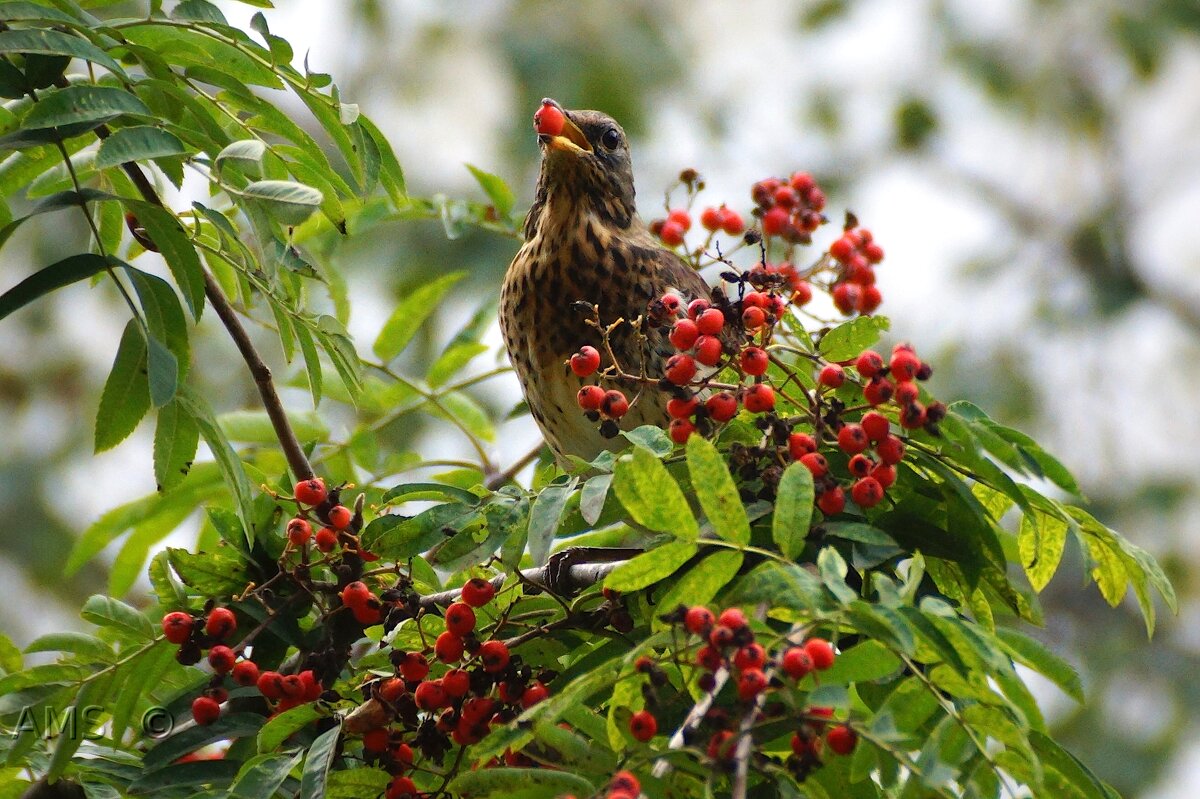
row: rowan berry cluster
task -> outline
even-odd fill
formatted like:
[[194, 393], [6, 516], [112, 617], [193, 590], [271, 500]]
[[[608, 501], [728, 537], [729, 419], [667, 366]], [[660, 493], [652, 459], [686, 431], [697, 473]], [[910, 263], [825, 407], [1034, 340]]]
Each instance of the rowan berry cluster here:
[[847, 225], [842, 236], [829, 247], [829, 255], [838, 263], [839, 268], [830, 290], [832, 299], [838, 310], [847, 315], [857, 312], [866, 315], [876, 310], [882, 302], [882, 294], [876, 283], [875, 266], [881, 262], [884, 256], [883, 250], [873, 239], [871, 231], [857, 226], [857, 220], [848, 214]]
[[754, 214], [760, 218], [763, 234], [769, 237], [778, 236], [790, 243], [809, 244], [814, 231], [827, 220], [822, 213], [826, 203], [826, 197], [809, 172], [796, 172], [786, 179], [772, 177], [761, 180], [752, 186], [751, 195], [756, 205]]
[[[331, 553], [340, 548], [352, 551], [365, 561], [373, 561], [379, 559], [374, 554], [362, 549], [354, 532], [362, 526], [362, 515], [339, 503], [339, 489], [327, 490], [324, 481], [318, 477], [296, 483], [294, 497], [298, 507], [298, 514], [287, 523], [286, 533], [290, 549], [306, 553], [310, 539], [320, 553]], [[317, 522], [319, 527], [314, 536], [313, 521]]]
[[[743, 611], [733, 606], [717, 614], [703, 605], [679, 608], [663, 617], [695, 636], [696, 646], [693, 658], [700, 671], [696, 686], [717, 700], [707, 709], [701, 726], [709, 736], [703, 750], [717, 766], [727, 766], [732, 762], [739, 735], [752, 735], [753, 724], [739, 729], [739, 720], [750, 717], [762, 722], [787, 716], [790, 703], [772, 701], [776, 693], [817, 687], [820, 673], [832, 668], [838, 655], [830, 642], [817, 636], [795, 643], [784, 636], [773, 652], [763, 646]], [[831, 727], [834, 709], [810, 705], [803, 713], [793, 735], [791, 765], [802, 776], [821, 762], [822, 739], [835, 754], [849, 754], [856, 744], [856, 734], [845, 722]], [[651, 657], [643, 656], [635, 664], [636, 671], [648, 675], [649, 683], [643, 691], [648, 707], [630, 716], [629, 732], [638, 741], [648, 741], [658, 733], [658, 721], [653, 711], [654, 688], [669, 682], [665, 672]], [[720, 702], [724, 692], [719, 673], [730, 674], [732, 685], [727, 702]], [[812, 674], [812, 685], [801, 683]]]

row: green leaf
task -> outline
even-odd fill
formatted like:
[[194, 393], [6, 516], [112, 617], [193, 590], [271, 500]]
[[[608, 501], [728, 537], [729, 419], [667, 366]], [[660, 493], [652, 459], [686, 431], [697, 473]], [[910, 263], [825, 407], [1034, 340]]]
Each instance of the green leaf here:
[[149, 393], [154, 407], [162, 407], [171, 401], [175, 395], [178, 384], [177, 380], [179, 367], [174, 354], [157, 338], [151, 335], [148, 339], [148, 375]]
[[442, 541], [475, 521], [480, 513], [476, 508], [457, 503], [450, 503], [431, 507], [411, 518], [397, 515], [387, 515], [378, 517], [369, 523], [360, 535], [363, 547], [386, 558], [402, 560], [427, 552]]
[[147, 345], [141, 330], [133, 319], [127, 324], [119, 344], [114, 364], [103, 389], [96, 420], [94, 446], [97, 453], [115, 446], [131, 434], [150, 407], [150, 396], [147, 372]]
[[187, 154], [187, 148], [177, 136], [165, 130], [151, 126], [134, 126], [115, 130], [102, 141], [95, 162], [96, 168], [105, 168], [119, 165], [128, 162]]
[[487, 345], [479, 342], [468, 341], [449, 346], [430, 367], [426, 375], [426, 382], [431, 388], [436, 388], [442, 385], [455, 375], [468, 363], [477, 356], [486, 352], [491, 348]]
[[615, 467], [613, 489], [620, 501], [635, 521], [653, 530], [666, 532], [682, 540], [695, 541], [699, 534], [698, 525], [679, 486], [659, 459], [643, 448], [635, 446], [629, 459], [622, 458]]
[[[71, 764], [71, 759], [84, 741], [90, 737], [94, 726], [89, 720], [89, 713], [79, 711], [76, 715], [77, 728], [74, 734], [59, 735], [53, 746], [53, 752], [45, 775], [48, 782], [53, 783], [59, 779]], [[74, 707], [81, 709], [105, 705], [105, 695], [111, 683], [113, 674], [109, 673], [97, 679], [93, 679], [83, 684], [74, 698]]]
[[848, 570], [847, 565], [842, 557], [833, 546], [822, 548], [817, 557], [818, 572], [824, 585], [842, 604], [848, 604], [855, 601], [857, 596], [854, 590], [848, 586], [845, 580]]
[[600, 517], [613, 480], [613, 474], [601, 474], [590, 478], [585, 482], [581, 490], [580, 507], [581, 516], [587, 524], [594, 525]]
[[21, 670], [23, 663], [23, 659], [19, 649], [15, 645], [7, 635], [0, 633], [0, 673], [5, 673], [9, 674], [17, 672]]
[[327, 799], [361, 799], [365, 797], [383, 796], [388, 785], [394, 777], [380, 767], [366, 768], [360, 767], [350, 770], [329, 772], [327, 783]]
[[1042, 643], [1016, 630], [1001, 627], [996, 633], [1015, 660], [1032, 669], [1050, 680], [1072, 698], [1081, 704], [1085, 702], [1085, 698], [1082, 682], [1076, 669], [1065, 660], [1052, 652]]
[[199, 319], [204, 303], [205, 284], [203, 267], [191, 241], [177, 219], [168, 211], [159, 206], [150, 203], [124, 198], [123, 202], [146, 230], [147, 235], [158, 249], [166, 263], [189, 308], [194, 319]]
[[109, 262], [97, 254], [85, 253], [67, 257], [38, 271], [0, 295], [0, 320], [27, 304], [52, 291], [83, 279], [88, 278], [109, 266]]
[[379, 153], [381, 183], [388, 194], [394, 206], [399, 207], [407, 204], [406, 186], [403, 172], [389, 141], [367, 117], [361, 116], [356, 123], [375, 143]]
[[260, 799], [273, 796], [302, 758], [302, 751], [290, 755], [262, 754], [251, 758], [243, 764], [228, 794], [228, 799]]
[[[256, 443], [275, 443], [278, 439], [274, 427], [268, 414], [264, 411], [235, 411], [219, 415], [217, 422], [228, 438], [232, 441]], [[324, 442], [329, 440], [330, 431], [321, 416], [314, 411], [287, 413], [288, 418], [299, 440], [303, 442]]]
[[872, 546], [893, 547], [897, 544], [888, 534], [876, 527], [867, 524], [852, 522], [827, 522], [820, 527], [826, 537], [834, 537]]
[[278, 180], [263, 180], [248, 184], [244, 189], [236, 193], [245, 198], [261, 201], [273, 217], [288, 226], [297, 226], [307, 220], [322, 204], [324, 197], [320, 190], [298, 182]]
[[197, 450], [199, 435], [199, 428], [195, 420], [175, 401], [170, 401], [159, 410], [155, 434], [153, 452], [155, 478], [159, 492], [168, 492], [180, 484], [190, 469]]
[[707, 603], [715, 597], [718, 591], [734, 578], [743, 564], [744, 556], [743, 552], [727, 549], [722, 549], [707, 556], [681, 576], [658, 598], [657, 603], [661, 608], [668, 611], [680, 605], [688, 606]]
[[178, 395], [178, 400], [189, 415], [196, 420], [201, 435], [211, 451], [234, 501], [234, 506], [248, 536], [252, 535], [253, 499], [251, 487], [241, 460], [213, 418], [206, 401], [188, 386], [181, 386]]
[[155, 634], [154, 626], [142, 613], [130, 606], [116, 599], [101, 595], [93, 595], [85, 602], [80, 614], [84, 620], [99, 626], [112, 628], [139, 641], [149, 641]]
[[395, 486], [385, 492], [380, 500], [384, 503], [393, 504], [401, 502], [435, 499], [456, 501], [470, 505], [478, 504], [480, 497], [468, 490], [442, 483], [426, 482], [406, 483]]
[[750, 528], [748, 519], [734, 480], [721, 456], [711, 442], [698, 435], [689, 437], [686, 447], [686, 459], [691, 479], [692, 486], [709, 522], [718, 536], [740, 546], [750, 544]]
[[506, 217], [510, 214], [515, 203], [515, 195], [502, 179], [495, 175], [484, 171], [468, 163], [467, 167], [489, 198], [499, 217]]
[[[147, 751], [143, 759], [143, 766], [147, 772], [161, 771], [170, 773], [188, 764], [174, 763], [178, 758], [216, 741], [254, 736], [263, 724], [263, 717], [253, 713], [229, 713], [221, 716], [212, 725], [191, 727], [164, 738]], [[237, 772], [235, 767], [230, 773], [231, 778]]]
[[568, 482], [549, 486], [543, 489], [533, 502], [529, 516], [528, 541], [527, 545], [530, 556], [536, 566], [544, 565], [549, 554], [550, 547], [568, 499], [578, 483], [578, 478], [571, 478]]
[[[232, 760], [207, 760], [172, 764], [170, 768], [162, 768], [141, 774], [129, 784], [129, 795], [146, 795], [167, 789], [187, 787], [207, 789], [211, 796], [211, 789], [230, 784], [235, 777], [240, 764]], [[213, 727], [207, 727], [200, 730], [211, 730]]]
[[398, 304], [373, 344], [373, 351], [382, 361], [390, 361], [403, 351], [422, 324], [434, 311], [446, 293], [466, 275], [460, 271], [446, 274], [416, 287]]
[[669, 576], [696, 554], [698, 547], [695, 541], [675, 541], [652, 549], [639, 555], [617, 567], [606, 577], [604, 584], [606, 588], [622, 592], [632, 592], [649, 586]]
[[670, 454], [674, 449], [674, 445], [666, 432], [660, 427], [656, 425], [642, 425], [632, 430], [621, 431], [621, 435], [635, 445], [648, 451], [660, 459]]
[[1043, 590], [1056, 572], [1064, 550], [1069, 524], [1066, 520], [1050, 514], [1035, 510], [1033, 514], [1022, 515], [1018, 536], [1018, 549], [1023, 567], [1032, 587], [1039, 592]]
[[855, 357], [876, 343], [881, 333], [890, 329], [890, 321], [884, 316], [861, 316], [835, 327], [822, 337], [819, 344], [819, 350], [823, 357], [830, 361], [844, 361]]
[[171, 11], [170, 16], [175, 19], [215, 23], [221, 25], [229, 25], [221, 10], [206, 0], [183, 0]]
[[59, 128], [76, 125], [97, 126], [124, 114], [154, 116], [149, 108], [136, 96], [120, 88], [84, 84], [74, 85], [48, 93], [32, 108], [22, 121], [23, 127], [33, 129]]
[[227, 548], [219, 548], [211, 552], [191, 553], [184, 549], [169, 547], [167, 551], [168, 561], [183, 583], [194, 589], [203, 596], [217, 596], [237, 594], [244, 590], [251, 580], [245, 563]]
[[821, 673], [821, 684], [837, 685], [878, 680], [893, 674], [903, 666], [903, 662], [883, 644], [875, 640], [866, 640], [838, 654], [833, 666], [828, 671]]
[[596, 791], [592, 784], [581, 776], [564, 771], [530, 768], [505, 768], [501, 767], [460, 772], [447, 787], [447, 793], [457, 796], [469, 796], [475, 799], [494, 796], [513, 797], [519, 796], [523, 799], [550, 799], [566, 794], [584, 797], [593, 795]]
[[88, 188], [84, 188], [80, 191], [67, 191], [56, 193], [42, 200], [26, 215], [7, 222], [0, 231], [0, 246], [2, 246], [23, 223], [35, 216], [45, 213], [68, 208], [79, 209], [85, 207], [87, 203], [92, 202], [116, 199], [113, 195], [103, 191]]
[[232, 161], [250, 165], [256, 170], [260, 169], [266, 152], [266, 144], [258, 139], [243, 139], [231, 143], [223, 148], [217, 155], [215, 160], [218, 166], [227, 161]]
[[167, 281], [125, 264], [125, 270], [134, 285], [148, 327], [152, 337], [165, 344], [176, 359], [178, 380], [182, 382], [188, 370], [190, 355], [187, 324], [178, 296]]
[[25, 649], [25, 653], [50, 652], [70, 653], [95, 662], [107, 663], [115, 660], [115, 654], [109, 644], [94, 636], [80, 632], [56, 632], [40, 636], [29, 644]]
[[315, 703], [305, 703], [289, 709], [274, 716], [262, 727], [257, 736], [257, 750], [261, 753], [271, 753], [279, 747], [292, 735], [327, 714], [321, 712]]
[[1112, 799], [1115, 795], [1089, 770], [1076, 758], [1043, 733], [1032, 730], [1028, 735], [1029, 742], [1043, 767], [1054, 771], [1061, 775], [1065, 783], [1078, 791], [1082, 799]]
[[314, 741], [307, 754], [302, 772], [300, 792], [300, 799], [324, 799], [326, 792], [326, 779], [337, 753], [337, 743], [341, 730], [341, 726], [335, 726], [323, 733]]
[[295, 325], [294, 332], [304, 359], [307, 378], [314, 409], [318, 406], [322, 397], [323, 383], [323, 373], [318, 350], [309, 331], [302, 325]]
[[[47, 55], [59, 55], [80, 58], [100, 65], [119, 76], [125, 76], [124, 70], [112, 57], [82, 37], [44, 28], [23, 28], [0, 31], [0, 53], [35, 53]], [[50, 9], [46, 9], [46, 15], [55, 13]]]
[[786, 468], [779, 482], [772, 523], [773, 541], [784, 556], [792, 560], [803, 550], [808, 534], [812, 516], [814, 499], [814, 485], [811, 471], [798, 461]]

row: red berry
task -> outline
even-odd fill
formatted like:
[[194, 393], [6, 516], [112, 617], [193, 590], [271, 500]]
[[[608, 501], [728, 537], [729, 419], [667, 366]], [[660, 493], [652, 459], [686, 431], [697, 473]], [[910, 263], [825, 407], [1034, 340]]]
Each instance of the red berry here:
[[303, 480], [296, 483], [293, 492], [296, 500], [305, 505], [314, 506], [319, 504], [327, 498], [327, 490], [324, 481], [320, 478], [312, 478], [307, 480]]
[[671, 421], [668, 428], [669, 435], [673, 442], [680, 444], [685, 444], [690, 436], [694, 433], [696, 429], [694, 424], [687, 419], [677, 418]]
[[231, 671], [231, 676], [234, 682], [242, 686], [247, 686], [256, 685], [260, 675], [258, 667], [253, 661], [248, 660], [244, 660], [235, 664]]
[[762, 327], [766, 322], [766, 313], [761, 307], [749, 306], [743, 310], [742, 317], [743, 326], [748, 330], [756, 330]]
[[901, 410], [899, 419], [901, 426], [910, 429], [915, 429], [924, 426], [927, 420], [926, 411], [925, 407], [920, 403], [915, 401], [904, 406]]
[[342, 505], [336, 505], [328, 511], [328, 520], [333, 528], [340, 530], [348, 528], [353, 518], [353, 512], [348, 508]]
[[624, 394], [620, 390], [612, 389], [604, 393], [605, 394], [601, 404], [600, 411], [603, 415], [614, 419], [618, 419], [624, 416], [627, 412], [629, 408], [629, 404]]
[[708, 230], [714, 232], [721, 228], [724, 216], [722, 209], [718, 209], [714, 207], [707, 207], [701, 212], [700, 219], [701, 225]]
[[173, 644], [182, 644], [190, 639], [194, 625], [194, 619], [190, 614], [177, 611], [165, 614], [162, 620], [161, 625], [166, 639]]
[[708, 644], [699, 649], [696, 654], [696, 661], [698, 665], [710, 671], [715, 671], [723, 665], [724, 659], [719, 648]]
[[444, 690], [449, 697], [453, 699], [458, 699], [463, 697], [468, 693], [470, 685], [470, 674], [466, 670], [460, 669], [451, 669], [441, 678]]
[[570, 367], [574, 374], [580, 377], [587, 377], [594, 373], [599, 367], [600, 363], [600, 353], [593, 347], [584, 345], [581, 349], [570, 357]]
[[440, 680], [427, 680], [417, 686], [414, 692], [414, 699], [418, 707], [428, 712], [445, 706], [447, 702], [447, 697]]
[[886, 438], [890, 429], [890, 424], [888, 419], [882, 414], [873, 411], [865, 414], [861, 421], [861, 425], [870, 440], [876, 443]]
[[715, 422], [725, 422], [737, 415], [738, 403], [736, 397], [731, 393], [723, 391], [709, 397], [705, 404], [708, 414]]
[[418, 796], [418, 792], [415, 784], [412, 779], [406, 776], [396, 776], [389, 784], [386, 791], [386, 799], [411, 799]]
[[641, 785], [639, 780], [630, 771], [622, 770], [614, 774], [609, 784], [609, 790], [627, 791], [631, 796], [636, 797], [641, 793]]
[[695, 360], [689, 355], [680, 353], [672, 356], [667, 361], [664, 368], [664, 375], [671, 382], [677, 385], [687, 385], [696, 374], [696, 367]]
[[853, 253], [855, 246], [853, 242], [848, 238], [844, 236], [834, 242], [830, 247], [829, 251], [831, 256], [838, 261], [844, 263], [848, 260]]
[[329, 527], [324, 527], [316, 533], [315, 540], [315, 544], [318, 549], [323, 552], [330, 552], [337, 546], [338, 540], [338, 536], [337, 531]]
[[835, 306], [842, 314], [849, 315], [855, 311], [861, 299], [862, 289], [857, 285], [845, 282], [834, 285], [831, 295]]
[[802, 736], [798, 733], [794, 733], [791, 738], [790, 745], [792, 750], [797, 757], [805, 760], [818, 758], [820, 753], [820, 738], [815, 736], [811, 737], [806, 737]]
[[875, 449], [876, 453], [879, 457], [882, 464], [887, 465], [893, 465], [899, 463], [903, 458], [905, 447], [904, 442], [899, 438], [893, 435], [889, 435], [877, 444]]
[[723, 349], [720, 341], [716, 336], [702, 335], [696, 340], [695, 347], [695, 360], [704, 365], [709, 366], [716, 366], [720, 361], [723, 353]]
[[795, 205], [798, 199], [796, 191], [790, 185], [783, 185], [776, 189], [773, 195], [773, 199], [776, 204], [790, 209]]
[[781, 234], [787, 227], [790, 219], [790, 215], [787, 209], [779, 206], [772, 208], [764, 213], [762, 217], [762, 229], [764, 234], [768, 236], [775, 236]]
[[737, 212], [730, 209], [723, 209], [721, 229], [727, 234], [732, 236], [742, 234], [745, 229], [745, 223], [743, 217]]
[[733, 661], [734, 666], [740, 670], [755, 668], [761, 669], [765, 662], [766, 658], [764, 647], [757, 643], [752, 643], [738, 649], [734, 656]]
[[698, 315], [695, 321], [698, 329], [701, 334], [710, 335], [715, 335], [721, 331], [725, 323], [725, 318], [723, 312], [716, 308], [709, 308]]
[[672, 345], [677, 349], [681, 351], [689, 349], [694, 345], [699, 335], [699, 331], [696, 322], [690, 319], [680, 319], [675, 322], [669, 335], [669, 339]]
[[687, 419], [694, 415], [699, 405], [699, 400], [693, 396], [686, 399], [674, 398], [668, 401], [667, 406], [668, 415], [675, 419]]
[[706, 749], [706, 753], [709, 758], [714, 760], [725, 759], [729, 758], [733, 753], [734, 747], [730, 744], [735, 734], [730, 730], [721, 730], [713, 735], [707, 745]]
[[819, 671], [823, 671], [828, 669], [833, 665], [835, 658], [835, 653], [831, 644], [826, 640], [819, 638], [810, 638], [804, 644], [804, 648], [812, 660], [814, 668]]
[[855, 503], [863, 508], [873, 507], [882, 500], [884, 493], [882, 486], [875, 478], [868, 476], [855, 481], [851, 489], [851, 496]]
[[922, 362], [911, 350], [901, 350], [893, 353], [889, 366], [892, 377], [898, 382], [902, 382], [914, 380]]
[[211, 648], [208, 655], [208, 661], [214, 672], [219, 675], [224, 675], [232, 670], [236, 661], [236, 655], [230, 647], [223, 645], [218, 645]]
[[836, 389], [843, 385], [845, 380], [845, 376], [843, 368], [837, 364], [827, 364], [820, 372], [818, 378], [818, 383], [824, 386]]
[[897, 404], [902, 407], [918, 401], [920, 393], [920, 389], [915, 382], [901, 382], [895, 389], [894, 398]]
[[718, 624], [713, 627], [708, 636], [709, 644], [715, 648], [720, 649], [729, 646], [732, 642], [735, 636], [734, 630], [724, 625]]
[[842, 487], [834, 487], [818, 495], [816, 502], [819, 509], [827, 516], [835, 515], [842, 512], [845, 506], [845, 496]]
[[275, 700], [282, 698], [283, 694], [282, 683], [282, 675], [274, 671], [266, 671], [260, 673], [256, 685], [259, 691], [265, 698]]
[[663, 225], [659, 233], [660, 239], [669, 246], [678, 246], [683, 243], [686, 230], [683, 226], [672, 220], [668, 220]]
[[876, 285], [867, 285], [862, 288], [858, 299], [854, 308], [862, 314], [870, 314], [882, 304], [883, 299], [881, 291]]
[[403, 657], [398, 667], [401, 675], [406, 681], [413, 682], [422, 680], [429, 674], [429, 665], [425, 657], [422, 653], [414, 651], [408, 651]]
[[598, 411], [604, 397], [604, 389], [596, 385], [588, 385], [581, 387], [577, 394], [577, 402], [580, 408], [585, 411]]
[[848, 470], [854, 477], [865, 477], [870, 474], [875, 465], [873, 461], [866, 455], [859, 453], [850, 458], [848, 465]]
[[830, 729], [826, 736], [826, 741], [830, 749], [837, 754], [842, 755], [848, 755], [852, 753], [856, 745], [857, 739], [856, 733], [849, 727], [845, 725], [839, 725]]
[[855, 362], [855, 368], [862, 376], [869, 379], [873, 377], [884, 368], [884, 362], [882, 357], [877, 352], [870, 350], [865, 350], [857, 358]]
[[687, 307], [687, 317], [694, 320], [701, 314], [710, 307], [709, 301], [702, 298], [698, 298], [691, 301]]
[[685, 615], [684, 622], [686, 628], [694, 634], [703, 636], [707, 634], [715, 622], [714, 614], [706, 607], [699, 605], [689, 608]]
[[535, 131], [540, 135], [555, 136], [560, 135], [565, 125], [565, 115], [562, 110], [550, 102], [544, 100], [543, 103], [534, 114], [533, 118]]
[[657, 721], [654, 715], [645, 709], [632, 714], [629, 724], [630, 731], [634, 738], [641, 742], [646, 742], [653, 738], [657, 732]]
[[767, 354], [763, 349], [756, 347], [747, 347], [742, 352], [740, 356], [740, 365], [743, 371], [748, 375], [755, 376], [759, 376], [766, 372], [769, 365], [769, 358]]
[[237, 629], [237, 621], [232, 611], [224, 607], [215, 607], [210, 612], [205, 625], [205, 632], [210, 636], [218, 640], [223, 639]]
[[287, 523], [286, 534], [289, 541], [293, 546], [299, 547], [304, 545], [312, 536], [312, 529], [310, 523], [306, 520], [302, 518], [293, 518]]
[[388, 748], [390, 734], [387, 728], [381, 727], [377, 727], [366, 732], [363, 736], [363, 743], [364, 749], [375, 752], [382, 752]]
[[894, 466], [886, 464], [876, 464], [868, 474], [878, 482], [881, 487], [885, 491], [894, 484], [896, 477], [896, 470]]
[[198, 725], [206, 726], [215, 722], [220, 714], [220, 703], [215, 699], [208, 696], [199, 696], [193, 702], [191, 707], [193, 718]]
[[781, 668], [791, 677], [797, 680], [801, 679], [815, 668], [811, 657], [804, 647], [796, 646], [786, 650], [782, 659]]
[[853, 423], [841, 426], [837, 438], [839, 448], [848, 454], [860, 453], [867, 449], [870, 442], [867, 434], [861, 425]]
[[476, 577], [471, 579], [463, 586], [461, 595], [463, 602], [474, 608], [482, 607], [491, 601], [495, 593], [495, 588], [492, 583], [481, 578]]
[[355, 581], [346, 585], [339, 594], [343, 604], [349, 607], [359, 607], [364, 606], [373, 598], [373, 594], [367, 585], [361, 581]]
[[673, 222], [679, 225], [686, 231], [690, 229], [692, 222], [691, 216], [687, 210], [682, 208], [678, 208], [670, 211], [667, 218], [667, 222]]
[[667, 316], [675, 316], [679, 311], [681, 304], [681, 298], [677, 295], [672, 293], [668, 293], [661, 296], [658, 301]]
[[746, 392], [743, 398], [743, 406], [752, 413], [760, 413], [772, 411], [776, 403], [774, 391], [768, 384], [757, 384], [750, 387]]
[[470, 724], [478, 724], [490, 718], [495, 708], [495, 701], [490, 698], [477, 696], [465, 701], [461, 709], [461, 719]]
[[372, 604], [357, 605], [351, 607], [352, 614], [357, 622], [364, 627], [378, 624], [382, 619], [382, 610], [377, 600]]
[[801, 456], [799, 460], [812, 474], [814, 478], [822, 477], [828, 474], [828, 463], [825, 457], [817, 452], [809, 452]]
[[378, 689], [379, 697], [387, 702], [395, 702], [408, 691], [407, 690], [404, 680], [397, 677], [391, 677], [381, 682]]
[[737, 684], [737, 692], [740, 699], [744, 701], [751, 700], [766, 689], [769, 682], [763, 671], [759, 668], [750, 668], [742, 671]]
[[523, 708], [527, 709], [539, 703], [549, 697], [549, 691], [544, 684], [539, 681], [535, 681], [526, 688], [521, 697], [520, 703]]
[[510, 660], [510, 655], [508, 647], [503, 641], [490, 640], [485, 642], [480, 646], [479, 655], [485, 671], [489, 673], [497, 673], [506, 669]]
[[806, 281], [802, 280], [798, 280], [793, 283], [793, 294], [791, 301], [798, 306], [803, 306], [812, 300], [813, 292], [811, 285]]
[[816, 188], [815, 180], [810, 173], [799, 171], [792, 174], [789, 179], [789, 185], [797, 192], [803, 195], [807, 195]]
[[463, 638], [448, 630], [439, 635], [435, 643], [434, 651], [437, 658], [444, 663], [454, 663], [461, 659], [465, 648]]
[[476, 615], [470, 606], [462, 602], [457, 602], [450, 605], [446, 610], [444, 620], [447, 631], [459, 636], [464, 636], [475, 629], [476, 623]]
[[879, 263], [884, 257], [884, 252], [878, 244], [874, 243], [871, 243], [864, 246], [863, 251], [864, 256], [873, 264]]
[[817, 447], [815, 439], [811, 435], [803, 433], [793, 433], [789, 435], [788, 441], [789, 453], [794, 460], [798, 460], [805, 455], [811, 453], [816, 452]]
[[732, 630], [737, 631], [747, 626], [747, 619], [744, 613], [740, 608], [734, 607], [724, 610], [717, 618], [717, 624], [727, 627]]
[[885, 403], [893, 396], [895, 389], [895, 385], [889, 379], [880, 376], [876, 376], [864, 387], [863, 394], [868, 403], [873, 406], [877, 406]]

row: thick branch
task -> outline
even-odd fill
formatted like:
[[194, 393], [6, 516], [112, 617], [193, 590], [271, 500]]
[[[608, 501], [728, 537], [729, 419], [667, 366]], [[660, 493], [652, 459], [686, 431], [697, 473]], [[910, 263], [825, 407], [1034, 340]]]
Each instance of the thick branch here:
[[[557, 593], [569, 595], [600, 582], [613, 570], [627, 561], [620, 561], [573, 564], [559, 570], [550, 565], [520, 572], [523, 581], [545, 586]], [[459, 600], [462, 592], [459, 588], [420, 597], [420, 603], [423, 608], [445, 607]], [[498, 590], [503, 584], [507, 575], [499, 575], [490, 582]]]

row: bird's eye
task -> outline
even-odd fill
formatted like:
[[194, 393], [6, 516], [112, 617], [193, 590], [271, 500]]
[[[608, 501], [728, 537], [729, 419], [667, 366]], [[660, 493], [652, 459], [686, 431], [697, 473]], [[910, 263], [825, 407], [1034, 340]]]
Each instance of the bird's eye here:
[[621, 143], [621, 137], [618, 131], [614, 128], [608, 128], [601, 137], [601, 142], [606, 149], [611, 150], [617, 149]]

